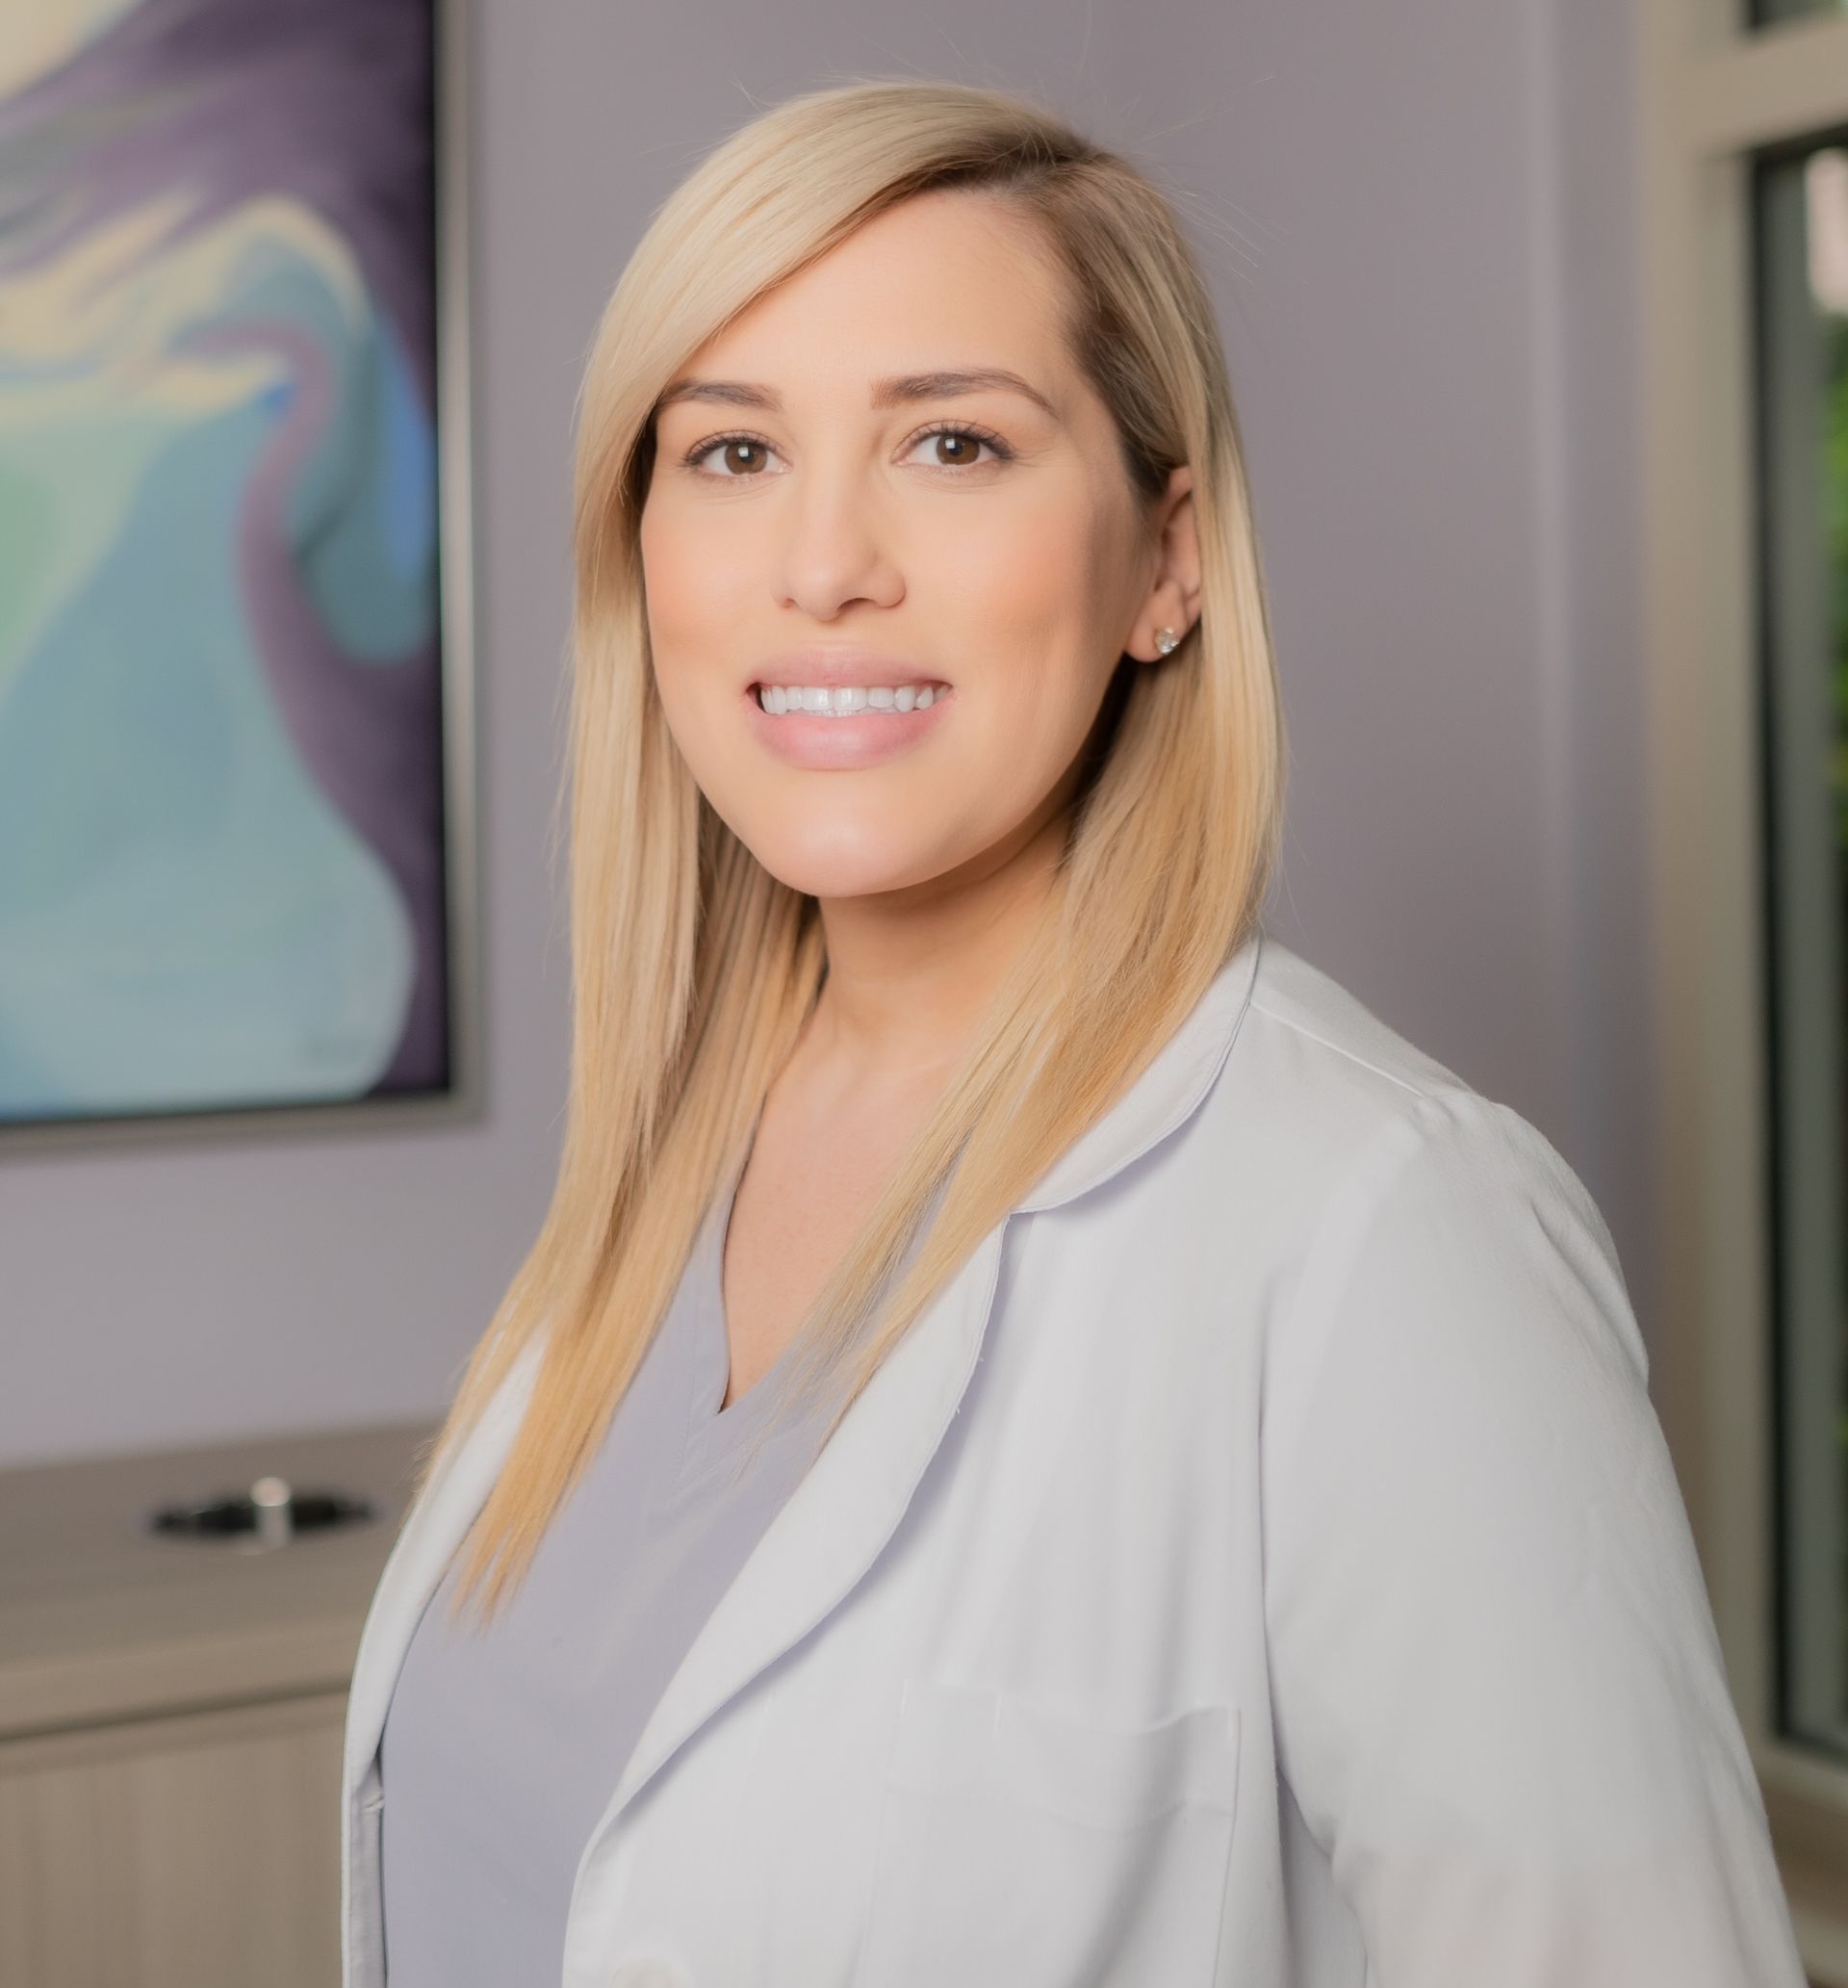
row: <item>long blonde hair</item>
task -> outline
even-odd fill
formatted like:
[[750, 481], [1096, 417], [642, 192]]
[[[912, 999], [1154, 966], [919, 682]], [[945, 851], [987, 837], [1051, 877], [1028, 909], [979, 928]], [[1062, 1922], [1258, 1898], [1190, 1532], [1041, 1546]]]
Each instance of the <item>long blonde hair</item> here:
[[582, 1475], [667, 1310], [705, 1216], [810, 1011], [826, 967], [816, 902], [771, 876], [706, 804], [670, 735], [653, 681], [637, 530], [652, 459], [654, 400], [689, 356], [752, 301], [896, 201], [944, 186], [980, 190], [1036, 219], [1069, 278], [1074, 352], [1116, 420], [1126, 473], [1146, 513], [1176, 465], [1192, 465], [1203, 581], [1199, 621], [1165, 661], [1118, 665], [1035, 940], [994, 999], [983, 1028], [803, 1324], [789, 1372], [806, 1400], [832, 1388], [831, 1433], [886, 1355], [959, 1265], [1146, 1067], [1258, 920], [1278, 845], [1286, 756], [1266, 599], [1234, 408], [1210, 297], [1169, 200], [1141, 170], [1014, 94], [947, 82], [872, 78], [798, 96], [762, 114], [708, 156], [661, 207], [623, 272], [599, 324], [578, 400], [569, 822], [574, 1013], [571, 1082], [559, 1172], [545, 1222], [463, 1372], [452, 1408], [422, 1457], [421, 1490], [528, 1349], [538, 1355], [530, 1394], [496, 1481], [465, 1539], [452, 1614], [471, 1597], [485, 1623], [524, 1577], [548, 1524]]

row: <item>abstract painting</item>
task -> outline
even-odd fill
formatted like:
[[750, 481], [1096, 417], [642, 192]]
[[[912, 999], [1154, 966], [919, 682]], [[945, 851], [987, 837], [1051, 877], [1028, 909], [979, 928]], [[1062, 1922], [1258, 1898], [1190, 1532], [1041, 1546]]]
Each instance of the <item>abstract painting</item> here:
[[9, 1128], [449, 1096], [455, 1081], [455, 745], [464, 699], [445, 642], [438, 282], [437, 13], [432, 0], [33, 0], [0, 12], [0, 1144]]

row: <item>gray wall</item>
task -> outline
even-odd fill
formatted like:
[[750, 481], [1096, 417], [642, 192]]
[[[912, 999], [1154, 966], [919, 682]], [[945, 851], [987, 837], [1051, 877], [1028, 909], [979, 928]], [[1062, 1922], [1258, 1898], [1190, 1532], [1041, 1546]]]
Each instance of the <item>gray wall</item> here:
[[603, 300], [649, 215], [702, 150], [762, 104], [802, 87], [863, 72], [937, 72], [1034, 90], [1180, 182], [1219, 295], [1270, 572], [1294, 758], [1288, 857], [1270, 926], [1467, 1079], [1533, 1118], [1580, 1172], [1611, 1223], [1645, 1327], [1653, 1330], [1634, 496], [1631, 476], [1635, 368], [1628, 11], [1602, 0], [1240, 0], [1240, 4], [942, 0], [929, 6], [684, 0], [661, 9], [554, 0], [544, 10], [482, 0], [474, 13], [479, 692], [489, 1107], [479, 1123], [410, 1132], [215, 1139], [31, 1154], [0, 1168], [5, 1385], [0, 1387], [0, 1462], [436, 1413], [543, 1212], [556, 1154], [566, 1063], [566, 933], [544, 846], [562, 741], [570, 425], [579, 365]]

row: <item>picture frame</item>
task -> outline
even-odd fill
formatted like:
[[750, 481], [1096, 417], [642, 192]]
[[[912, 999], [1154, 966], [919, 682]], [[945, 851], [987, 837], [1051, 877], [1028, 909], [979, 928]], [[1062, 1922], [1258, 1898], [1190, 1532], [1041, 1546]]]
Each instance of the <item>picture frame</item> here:
[[69, 1145], [352, 1129], [480, 1116], [482, 1096], [469, 337], [466, 57], [459, 8], [442, 0], [44, 0], [14, 48], [32, 73], [0, 74], [0, 1155]]

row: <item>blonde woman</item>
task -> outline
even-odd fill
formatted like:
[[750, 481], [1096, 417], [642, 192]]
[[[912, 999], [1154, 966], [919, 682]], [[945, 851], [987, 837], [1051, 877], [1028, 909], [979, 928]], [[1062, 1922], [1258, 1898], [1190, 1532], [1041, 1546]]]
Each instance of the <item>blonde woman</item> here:
[[1798, 1988], [1802, 1975], [1612, 1241], [1578, 1179], [1529, 1123], [1474, 1091], [1258, 924], [1277, 839], [1284, 754], [1264, 593], [1233, 408], [1210, 303], [1170, 206], [1145, 176], [1033, 105], [988, 90], [878, 79], [788, 101], [732, 138], [681, 185], [638, 245], [599, 327], [579, 405], [571, 849], [576, 1041], [561, 1168], [547, 1222], [469, 1365], [369, 1614], [350, 1696], [343, 1810], [346, 1988]]

